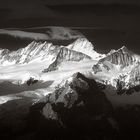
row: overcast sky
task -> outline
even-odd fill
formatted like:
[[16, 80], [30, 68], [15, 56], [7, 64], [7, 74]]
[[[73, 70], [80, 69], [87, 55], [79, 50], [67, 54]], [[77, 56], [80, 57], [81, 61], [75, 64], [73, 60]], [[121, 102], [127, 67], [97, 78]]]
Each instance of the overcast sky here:
[[[0, 0], [0, 28], [13, 27], [21, 27], [42, 26], [46, 26], [50, 25], [61, 26], [91, 27], [112, 28], [120, 28], [122, 25], [122, 28], [130, 28], [128, 29], [134, 28], [138, 28], [140, 24], [139, 18], [140, 16], [140, 1], [138, 0]], [[107, 7], [95, 7], [96, 4], [103, 5], [115, 4], [119, 4], [125, 6], [126, 4], [126, 7], [119, 7], [111, 8], [111, 6]], [[70, 7], [66, 7], [70, 5], [72, 6]], [[62, 4], [62, 7], [58, 7], [61, 6]]]
[[139, 0], [43, 0], [41, 1], [45, 2], [49, 4], [55, 5], [59, 4], [57, 5], [66, 4], [110, 4], [114, 3], [121, 4], [139, 4], [140, 2]]

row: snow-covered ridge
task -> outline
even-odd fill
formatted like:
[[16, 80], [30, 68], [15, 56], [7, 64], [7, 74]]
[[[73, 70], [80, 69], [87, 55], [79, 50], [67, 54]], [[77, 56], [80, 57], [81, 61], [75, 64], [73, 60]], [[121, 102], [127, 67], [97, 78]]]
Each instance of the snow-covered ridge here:
[[108, 61], [116, 65], [121, 65], [123, 67], [128, 66], [134, 63], [135, 63], [136, 59], [135, 55], [124, 46], [116, 51], [114, 50], [109, 53], [106, 57], [100, 60], [100, 62]]
[[113, 72], [111, 71], [116, 71], [118, 74], [118, 72], [123, 70], [126, 71], [124, 70], [129, 68], [127, 67], [133, 67], [133, 65], [137, 64], [139, 62], [139, 58], [132, 52], [128, 50], [124, 45], [123, 47], [117, 50], [113, 50], [109, 52], [106, 56], [106, 57], [103, 58], [99, 60], [97, 64], [93, 66], [93, 69], [95, 73], [97, 72], [101, 72], [105, 70], [105, 71], [109, 72], [107, 71]]
[[53, 57], [57, 52], [57, 46], [54, 46], [52, 43], [44, 42], [45, 43], [37, 42], [34, 41], [30, 43], [27, 47], [19, 49], [16, 51], [11, 51], [11, 52], [7, 50], [3, 49], [2, 53], [0, 55], [0, 64], [3, 65], [8, 65], [19, 64], [23, 64], [31, 62], [35, 60], [40, 61], [42, 61], [46, 59], [52, 59]]
[[74, 42], [66, 47], [69, 49], [74, 50], [85, 54], [89, 56], [93, 59], [99, 59], [105, 56], [105, 55], [97, 53], [94, 49], [94, 47], [92, 43], [90, 42], [85, 38], [80, 38], [78, 39]]
[[82, 37], [82, 38], [77, 39], [76, 41], [71, 44], [67, 46], [63, 46], [53, 45], [53, 44], [46, 41], [42, 43], [43, 42], [38, 42], [34, 41], [30, 43], [27, 47], [19, 49], [16, 51], [10, 51], [6, 49], [0, 49], [0, 65], [6, 65], [21, 64], [25, 64], [33, 62], [40, 62], [46, 60], [50, 61], [48, 63], [52, 62], [56, 57], [62, 47], [66, 48], [72, 51], [81, 52], [79, 53], [84, 54], [93, 59], [100, 59], [101, 55], [96, 52], [93, 50], [94, 48], [92, 44], [85, 38]]

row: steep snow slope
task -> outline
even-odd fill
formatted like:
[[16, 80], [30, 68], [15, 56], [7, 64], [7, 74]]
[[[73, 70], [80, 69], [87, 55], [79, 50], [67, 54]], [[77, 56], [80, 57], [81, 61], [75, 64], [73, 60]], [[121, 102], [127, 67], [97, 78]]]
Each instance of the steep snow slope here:
[[66, 47], [69, 49], [74, 50], [85, 54], [89, 56], [93, 59], [100, 59], [106, 55], [104, 55], [100, 54], [95, 51], [94, 48], [93, 44], [90, 42], [85, 38], [80, 38], [78, 39], [74, 42]]
[[135, 63], [136, 59], [137, 60], [135, 55], [124, 46], [123, 47], [119, 49], [116, 51], [111, 52], [104, 58], [100, 60], [101, 63], [105, 61], [108, 61], [112, 63], [112, 64], [119, 65], [123, 68], [130, 65]]

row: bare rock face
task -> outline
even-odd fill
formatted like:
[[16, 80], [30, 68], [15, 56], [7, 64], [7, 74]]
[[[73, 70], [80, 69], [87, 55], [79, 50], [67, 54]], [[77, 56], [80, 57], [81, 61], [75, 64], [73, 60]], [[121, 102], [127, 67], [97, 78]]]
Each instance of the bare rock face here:
[[87, 60], [85, 59], [89, 60], [92, 58], [82, 53], [71, 50], [63, 47], [64, 48], [61, 48], [55, 60], [48, 68], [43, 70], [43, 72], [47, 72], [57, 70], [61, 62], [68, 61], [76, 61]]
[[29, 86], [38, 82], [39, 81], [33, 78], [31, 76], [28, 81], [27, 79], [27, 82], [26, 82], [28, 86]]
[[113, 50], [109, 51], [111, 52], [107, 54], [106, 57], [103, 58], [99, 60], [97, 64], [93, 65], [93, 67], [92, 68], [95, 74], [99, 72], [102, 72], [104, 70], [108, 72], [108, 71], [112, 71], [113, 67], [116, 68], [114, 67], [118, 68], [117, 67], [121, 70], [126, 68], [127, 67], [131, 65], [136, 65], [134, 64], [138, 63], [138, 59], [136, 58], [135, 54], [131, 52], [124, 46], [123, 47], [117, 50], [118, 51]]
[[140, 64], [138, 63], [131, 71], [129, 74], [130, 76], [129, 80], [131, 84], [132, 83], [134, 85], [139, 85], [140, 83]]
[[52, 107], [50, 103], [47, 103], [43, 109], [43, 111], [42, 112], [45, 117], [51, 120], [58, 120], [58, 116], [57, 113], [54, 112]]
[[111, 70], [113, 65], [115, 66], [119, 66], [119, 68], [124, 69], [124, 68], [134, 64], [137, 63], [137, 60], [135, 55], [131, 52], [124, 46], [123, 47], [117, 50], [118, 51], [113, 50], [109, 51], [111, 52], [107, 54], [106, 57], [103, 58], [99, 60], [97, 64], [93, 65], [93, 67], [92, 68], [95, 74], [99, 72], [102, 72], [103, 69], [107, 71], [110, 71]]
[[98, 61], [100, 62], [103, 63], [101, 62], [108, 61], [116, 65], [121, 65], [122, 67], [123, 68], [132, 64], [136, 61], [135, 57], [133, 56], [132, 52], [131, 52], [124, 46], [118, 50], [113, 52], [114, 53], [111, 53], [104, 58]]

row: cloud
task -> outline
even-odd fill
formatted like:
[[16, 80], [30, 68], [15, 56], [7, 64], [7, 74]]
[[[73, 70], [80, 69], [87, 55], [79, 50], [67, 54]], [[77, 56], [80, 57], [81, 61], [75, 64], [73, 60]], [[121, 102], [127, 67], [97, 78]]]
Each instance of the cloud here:
[[74, 39], [85, 36], [81, 33], [75, 30], [71, 30], [70, 28], [62, 27], [55, 27], [51, 26], [47, 28], [46, 27], [47, 31], [46, 32], [48, 36], [52, 39], [65, 40]]
[[18, 38], [26, 38], [36, 40], [66, 40], [75, 39], [81, 37], [83, 37], [83, 35], [79, 32], [75, 30], [72, 30], [68, 28], [60, 27], [46, 27], [46, 33], [40, 33], [28, 32], [17, 30], [10, 30], [0, 29], [0, 34], [3, 35], [8, 35]]
[[28, 32], [16, 30], [8, 30], [0, 29], [0, 34], [10, 35], [11, 36], [21, 38], [28, 38], [36, 40], [46, 40], [47, 39], [47, 35], [46, 35], [42, 33], [38, 33]]

